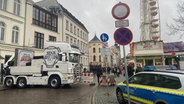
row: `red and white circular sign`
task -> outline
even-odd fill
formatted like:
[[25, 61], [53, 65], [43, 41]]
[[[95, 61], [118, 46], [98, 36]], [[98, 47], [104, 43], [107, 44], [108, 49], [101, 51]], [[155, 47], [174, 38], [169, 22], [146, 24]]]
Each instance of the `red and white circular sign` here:
[[122, 2], [119, 3], [115, 5], [114, 6], [112, 9], [112, 16], [116, 19], [121, 20], [127, 18], [130, 13], [130, 9], [128, 5], [124, 3], [120, 3]]

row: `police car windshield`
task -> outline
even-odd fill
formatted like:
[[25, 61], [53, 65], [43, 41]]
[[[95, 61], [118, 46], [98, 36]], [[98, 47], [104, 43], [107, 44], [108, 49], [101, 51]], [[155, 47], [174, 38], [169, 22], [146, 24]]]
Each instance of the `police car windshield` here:
[[78, 63], [79, 63], [80, 59], [80, 55], [75, 53], [70, 53], [69, 56], [69, 62]]

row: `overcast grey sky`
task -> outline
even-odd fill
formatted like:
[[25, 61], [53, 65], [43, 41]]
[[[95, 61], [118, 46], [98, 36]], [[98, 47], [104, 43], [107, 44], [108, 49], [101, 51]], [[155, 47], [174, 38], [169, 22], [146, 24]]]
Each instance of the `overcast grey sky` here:
[[[129, 26], [128, 28], [132, 31], [133, 35], [133, 39], [132, 42], [136, 42], [140, 40], [140, 13], [140, 0], [58, 0], [58, 2], [62, 5], [69, 11], [79, 20], [85, 25], [89, 32], [89, 41], [93, 38], [96, 33], [97, 37], [99, 37], [103, 33], [107, 33], [109, 36], [109, 45], [113, 45], [114, 43], [114, 33], [117, 28], [115, 28], [115, 20], [112, 16], [111, 11], [113, 6], [121, 1], [122, 2], [127, 4], [130, 8], [130, 14], [127, 18], [129, 21]], [[168, 36], [167, 34], [168, 30], [166, 24], [167, 22], [171, 22], [172, 18], [176, 17], [177, 9], [177, 3], [183, 1], [181, 0], [159, 0], [161, 25], [161, 39], [165, 41], [163, 42], [168, 42], [179, 41], [184, 40], [184, 39], [179, 39], [179, 36]], [[129, 52], [129, 48], [128, 50], [129, 45], [127, 45], [126, 48], [126, 52]], [[36, 1], [41, 1], [39, 0], [33, 0]]]

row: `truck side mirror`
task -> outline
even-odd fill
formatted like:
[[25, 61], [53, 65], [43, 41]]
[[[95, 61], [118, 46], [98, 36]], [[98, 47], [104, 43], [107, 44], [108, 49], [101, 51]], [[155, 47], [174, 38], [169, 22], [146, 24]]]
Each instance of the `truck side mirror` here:
[[65, 61], [68, 61], [67, 55], [65, 58]]
[[68, 61], [66, 53], [63, 53], [62, 56], [62, 60], [64, 61]]

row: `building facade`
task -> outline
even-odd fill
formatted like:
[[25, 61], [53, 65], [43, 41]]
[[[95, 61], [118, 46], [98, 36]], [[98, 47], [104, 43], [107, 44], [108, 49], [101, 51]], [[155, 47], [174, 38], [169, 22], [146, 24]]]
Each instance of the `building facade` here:
[[95, 35], [92, 40], [89, 41], [89, 63], [91, 67], [96, 66], [106, 67], [119, 66], [120, 64], [121, 57], [120, 54], [120, 49], [118, 45], [116, 43], [114, 46], [108, 47], [103, 47], [102, 41], [100, 41], [96, 35]]
[[87, 68], [89, 66], [88, 61], [88, 31], [83, 24], [66, 9], [60, 4], [55, 0], [45, 0], [34, 3], [32, 0], [12, 0], [15, 2], [13, 2], [9, 0], [0, 0], [0, 13], [0, 54], [2, 57], [2, 62], [5, 63], [10, 57], [14, 55], [15, 49], [16, 48], [24, 48], [29, 49], [34, 51], [35, 55], [35, 56], [42, 55], [43, 55], [44, 42], [51, 41], [66, 42], [76, 46], [78, 46], [81, 51], [82, 55], [81, 56], [81, 64], [83, 64], [83, 66]]
[[[26, 15], [25, 12], [26, 4], [27, 6], [26, 0], [0, 0], [0, 55], [2, 56], [1, 63], [3, 63], [7, 61], [12, 55], [14, 55], [15, 48], [22, 48], [24, 43], [23, 40], [24, 40], [25, 28], [25, 19]], [[29, 4], [31, 1], [28, 0]]]
[[118, 66], [122, 65], [121, 60], [120, 46], [116, 43], [114, 45], [110, 47], [110, 48], [112, 52], [112, 57], [111, 60], [112, 58], [111, 62], [111, 66]]
[[138, 64], [142, 66], [153, 65], [165, 65], [164, 58], [163, 43], [162, 41], [157, 41], [149, 40], [151, 41], [146, 41], [134, 42], [130, 44], [130, 56], [133, 57], [135, 65], [136, 64]]
[[165, 43], [162, 41], [144, 41], [140, 42], [135, 42], [130, 44], [130, 56], [135, 64], [138, 64], [143, 66], [156, 65], [174, 65], [178, 67], [178, 69], [184, 69], [184, 64], [183, 66], [184, 60], [184, 43], [182, 42], [173, 42]]
[[89, 33], [85, 26], [74, 16], [65, 8], [55, 0], [44, 0], [37, 3], [36, 4], [43, 8], [45, 8], [49, 11], [57, 15], [58, 15], [58, 31], [60, 35], [59, 34], [59, 39], [56, 41], [60, 41], [69, 43], [73, 45], [78, 46], [81, 51], [82, 55], [81, 56], [80, 63], [84, 66], [82, 67], [87, 68], [89, 67], [88, 58], [88, 35]]
[[101, 49], [102, 47], [101, 41], [97, 38], [96, 34], [93, 39], [89, 41], [89, 62], [90, 66], [92, 66], [101, 65], [101, 67], [103, 63], [104, 65], [103, 59], [101, 55], [100, 47]]

